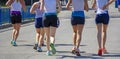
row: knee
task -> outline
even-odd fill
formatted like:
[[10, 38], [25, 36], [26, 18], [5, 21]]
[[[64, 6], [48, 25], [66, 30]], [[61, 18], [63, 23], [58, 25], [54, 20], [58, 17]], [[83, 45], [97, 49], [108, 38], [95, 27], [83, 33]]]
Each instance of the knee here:
[[82, 31], [80, 31], [76, 32], [80, 35], [82, 34]]
[[73, 31], [73, 35], [76, 35], [77, 33], [77, 31]]

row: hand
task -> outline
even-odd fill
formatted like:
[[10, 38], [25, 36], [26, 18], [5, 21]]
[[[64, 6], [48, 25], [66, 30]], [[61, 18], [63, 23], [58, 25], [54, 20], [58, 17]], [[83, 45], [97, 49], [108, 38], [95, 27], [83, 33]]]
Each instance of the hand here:
[[59, 8], [57, 9], [57, 13], [61, 13], [59, 12], [63, 9]]
[[68, 10], [72, 11], [73, 9], [74, 8], [71, 7], [67, 8]]
[[102, 8], [102, 10], [106, 9], [107, 7], [105, 4]]
[[120, 13], [120, 5], [118, 5], [118, 10]]

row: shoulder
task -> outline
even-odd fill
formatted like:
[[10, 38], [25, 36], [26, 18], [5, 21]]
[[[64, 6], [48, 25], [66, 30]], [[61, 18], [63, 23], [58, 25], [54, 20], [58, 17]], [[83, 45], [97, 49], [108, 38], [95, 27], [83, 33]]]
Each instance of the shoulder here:
[[36, 2], [32, 5], [40, 5], [40, 2]]
[[40, 3], [39, 5], [39, 2], [35, 2], [35, 4], [34, 2], [32, 6], [37, 7], [39, 7]]

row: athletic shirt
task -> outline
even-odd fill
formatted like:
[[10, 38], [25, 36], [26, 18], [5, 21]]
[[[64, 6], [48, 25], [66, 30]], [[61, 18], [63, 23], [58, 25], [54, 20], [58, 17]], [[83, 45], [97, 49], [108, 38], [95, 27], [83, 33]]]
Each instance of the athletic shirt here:
[[77, 16], [84, 17], [84, 0], [72, 0], [73, 11], [72, 12], [72, 16]]
[[84, 0], [72, 0], [73, 11], [84, 11]]
[[37, 9], [36, 7], [35, 14], [35, 18], [39, 18], [43, 16], [43, 12], [40, 11], [40, 6], [40, 2], [36, 2], [38, 5], [39, 3], [39, 7]]
[[44, 9], [45, 7], [45, 13], [56, 13], [56, 0], [44, 0], [44, 5], [45, 3], [44, 7], [45, 5]]
[[11, 11], [20, 11], [21, 12], [22, 7], [20, 3], [21, 2], [17, 2], [16, 0], [11, 4]]
[[108, 8], [107, 8], [103, 10], [102, 9], [103, 6], [108, 3], [109, 0], [96, 0], [97, 8], [97, 14], [104, 14], [108, 13]]

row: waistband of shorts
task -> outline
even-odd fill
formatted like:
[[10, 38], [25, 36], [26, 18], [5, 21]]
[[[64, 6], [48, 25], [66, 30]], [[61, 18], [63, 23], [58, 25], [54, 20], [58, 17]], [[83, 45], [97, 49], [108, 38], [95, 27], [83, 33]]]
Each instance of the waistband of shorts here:
[[58, 15], [55, 13], [44, 13], [44, 16], [54, 15]]
[[21, 14], [21, 12], [19, 11], [11, 11], [10, 14]]

